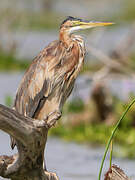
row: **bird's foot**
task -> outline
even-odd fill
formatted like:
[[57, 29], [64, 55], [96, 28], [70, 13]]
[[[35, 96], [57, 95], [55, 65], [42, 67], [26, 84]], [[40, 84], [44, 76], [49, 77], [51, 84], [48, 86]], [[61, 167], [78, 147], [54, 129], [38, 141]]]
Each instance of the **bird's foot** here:
[[33, 121], [34, 126], [38, 128], [41, 128], [46, 126], [46, 122], [43, 120], [37, 120], [37, 119]]
[[50, 114], [43, 119], [45, 120], [34, 120], [33, 122], [35, 127], [42, 128], [42, 127], [46, 127], [48, 129], [55, 125], [57, 121], [61, 116], [61, 112], [59, 111], [55, 111], [50, 113], [48, 113]]
[[53, 125], [54, 127], [58, 119], [60, 119], [61, 115], [61, 112], [56, 110], [57, 111], [52, 112], [49, 114], [47, 119], [45, 119], [46, 125], [45, 125], [47, 129], [51, 128]]

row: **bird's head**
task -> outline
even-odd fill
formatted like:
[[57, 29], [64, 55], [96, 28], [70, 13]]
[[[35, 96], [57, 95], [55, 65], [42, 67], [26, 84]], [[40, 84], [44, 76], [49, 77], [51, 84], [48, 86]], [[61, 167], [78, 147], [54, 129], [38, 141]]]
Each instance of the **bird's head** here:
[[88, 29], [93, 27], [102, 26], [112, 25], [114, 23], [110, 22], [105, 22], [91, 21], [87, 21], [77, 18], [75, 18], [70, 16], [66, 18], [62, 23], [60, 27], [60, 29], [63, 29], [70, 34], [74, 32], [79, 30]]

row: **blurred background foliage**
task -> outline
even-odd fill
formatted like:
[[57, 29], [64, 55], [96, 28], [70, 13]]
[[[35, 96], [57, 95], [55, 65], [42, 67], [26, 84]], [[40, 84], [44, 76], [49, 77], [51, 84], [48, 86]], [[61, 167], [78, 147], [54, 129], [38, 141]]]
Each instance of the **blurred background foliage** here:
[[[12, 72], [20, 71], [22, 76], [24, 72], [30, 64], [32, 59], [37, 55], [40, 50], [53, 40], [58, 39], [59, 27], [62, 21], [69, 15], [85, 19], [94, 20], [114, 21], [116, 24], [110, 27], [93, 29], [90, 31], [84, 32], [80, 32], [85, 38], [87, 51], [86, 60], [79, 79], [78, 79], [71, 97], [64, 107], [63, 116], [61, 120], [56, 127], [51, 130], [50, 134], [52, 135], [61, 137], [67, 140], [80, 142], [83, 143], [91, 143], [94, 145], [102, 145], [106, 143], [114, 125], [124, 110], [128, 102], [134, 98], [135, 88], [135, 73], [134, 75], [135, 66], [135, 0], [126, 1], [128, 0], [82, 0], [55, 0], [11, 0], [1, 0], [0, 5], [0, 69], [1, 71], [0, 76], [2, 76], [4, 81], [3, 72], [10, 73], [9, 76], [12, 76]], [[118, 131], [114, 141], [117, 145], [118, 149], [121, 148], [120, 154], [116, 149], [116, 155], [127, 156], [131, 158], [135, 157], [135, 108], [132, 108], [122, 123]], [[14, 93], [5, 97], [5, 102], [8, 106], [12, 106], [13, 102], [12, 96], [15, 96], [15, 91]]]

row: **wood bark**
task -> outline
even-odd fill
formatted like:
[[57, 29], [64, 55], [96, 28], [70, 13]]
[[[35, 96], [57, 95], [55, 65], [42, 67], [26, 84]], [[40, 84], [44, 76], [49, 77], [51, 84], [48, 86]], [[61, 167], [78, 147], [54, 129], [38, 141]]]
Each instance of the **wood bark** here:
[[132, 180], [130, 179], [129, 179], [122, 169], [121, 169], [115, 165], [112, 165], [112, 166], [107, 173], [106, 172], [105, 179], [103, 180]]
[[44, 151], [47, 138], [48, 129], [46, 125], [45, 121], [40, 121], [27, 117], [24, 116], [18, 113], [14, 110], [3, 105], [0, 105], [0, 129], [7, 133], [16, 139], [17, 141], [18, 154], [16, 154], [12, 156], [8, 156], [6, 155], [0, 156], [0, 176], [14, 180], [58, 180], [58, 178], [55, 173], [47, 172], [44, 168], [43, 166], [44, 162]]

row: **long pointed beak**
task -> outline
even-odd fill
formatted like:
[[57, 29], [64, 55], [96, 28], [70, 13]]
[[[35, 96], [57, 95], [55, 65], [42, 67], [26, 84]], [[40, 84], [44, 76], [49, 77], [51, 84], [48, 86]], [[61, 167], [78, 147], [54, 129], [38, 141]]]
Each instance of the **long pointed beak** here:
[[80, 22], [80, 26], [84, 29], [95, 27], [102, 26], [106, 26], [114, 24], [113, 22], [103, 22], [93, 21], [87, 22], [83, 21], [85, 22]]

